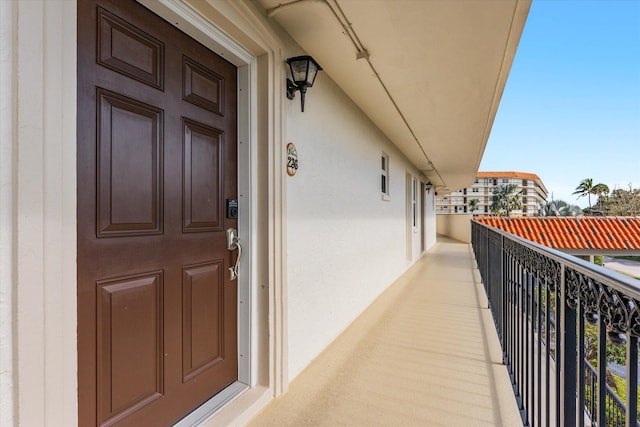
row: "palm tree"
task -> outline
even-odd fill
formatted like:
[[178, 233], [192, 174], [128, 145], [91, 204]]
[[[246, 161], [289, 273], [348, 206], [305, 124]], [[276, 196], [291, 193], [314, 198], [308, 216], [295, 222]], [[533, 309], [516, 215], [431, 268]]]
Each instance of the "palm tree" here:
[[577, 205], [573, 205], [566, 203], [565, 206], [561, 207], [560, 212], [559, 210], [560, 216], [579, 216], [583, 215], [582, 209]]
[[551, 200], [540, 204], [538, 212], [538, 216], [579, 216], [583, 214], [581, 208], [576, 205], [572, 205], [562, 200], [555, 200]]
[[607, 185], [600, 183], [594, 185], [592, 178], [587, 178], [582, 180], [573, 193], [574, 195], [578, 194], [578, 198], [586, 196], [588, 197], [589, 212], [591, 212], [591, 208], [592, 206], [590, 197], [593, 193], [593, 195], [598, 195], [605, 194], [609, 193], [609, 189]]
[[538, 210], [538, 216], [559, 216], [560, 206], [561, 200], [552, 200], [550, 201], [545, 201], [544, 203], [540, 203]]
[[518, 186], [515, 184], [504, 184], [495, 188], [493, 192], [491, 210], [495, 213], [509, 217], [511, 212], [522, 207], [522, 203], [521, 198], [522, 190], [518, 190]]
[[469, 210], [472, 214], [476, 209], [477, 211], [478, 207], [479, 199], [470, 199], [468, 203]]

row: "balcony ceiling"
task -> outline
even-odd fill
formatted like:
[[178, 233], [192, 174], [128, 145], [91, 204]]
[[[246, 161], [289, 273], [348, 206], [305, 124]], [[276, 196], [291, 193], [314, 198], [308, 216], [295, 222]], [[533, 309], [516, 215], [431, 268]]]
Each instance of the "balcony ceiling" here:
[[301, 0], [290, 2], [279, 0], [257, 0], [267, 12], [300, 46], [320, 63], [324, 70], [387, 136], [443, 193], [471, 185], [478, 169], [530, 6], [530, 0], [392, 0]]

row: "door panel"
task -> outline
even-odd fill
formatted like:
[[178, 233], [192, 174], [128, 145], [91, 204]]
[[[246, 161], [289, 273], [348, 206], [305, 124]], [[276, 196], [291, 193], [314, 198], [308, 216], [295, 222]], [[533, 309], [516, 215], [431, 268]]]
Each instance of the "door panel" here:
[[201, 64], [190, 58], [183, 56], [183, 72], [184, 76], [183, 85], [183, 99], [220, 115], [224, 115], [222, 99], [224, 99], [224, 78]]
[[236, 256], [226, 249], [226, 228], [237, 227], [237, 220], [225, 218], [224, 200], [237, 197], [236, 68], [132, 0], [79, 0], [78, 5], [78, 347], [79, 420], [81, 425], [168, 425], [178, 420], [237, 379], [237, 289], [226, 273]]
[[98, 8], [98, 63], [106, 67], [159, 89], [163, 89], [164, 51], [164, 44], [160, 41], [145, 33], [134, 26], [101, 8]]
[[[223, 288], [224, 284], [223, 267], [220, 262], [215, 262], [184, 269], [183, 280], [183, 380], [187, 382], [203, 370], [221, 362], [224, 351], [224, 311]], [[217, 307], [213, 311], [211, 307]]]
[[100, 398], [98, 419], [108, 419], [115, 415], [126, 412], [137, 404], [146, 404], [162, 396], [163, 392], [163, 371], [162, 296], [162, 272], [155, 272], [147, 275], [117, 279], [98, 283], [97, 302], [98, 329], [97, 334], [98, 356], [98, 365], [101, 369], [98, 375], [98, 387]]
[[224, 167], [222, 153], [224, 132], [190, 120], [185, 119], [183, 124], [184, 140], [183, 164], [184, 176], [184, 198], [183, 202], [184, 210], [183, 216], [185, 221], [183, 232], [222, 231], [223, 205], [223, 192], [221, 186], [224, 175], [223, 171]]
[[98, 104], [97, 124], [98, 130], [97, 142], [98, 160], [98, 237], [127, 235], [157, 234], [162, 232], [162, 148], [163, 120], [162, 110], [99, 88], [97, 92]]

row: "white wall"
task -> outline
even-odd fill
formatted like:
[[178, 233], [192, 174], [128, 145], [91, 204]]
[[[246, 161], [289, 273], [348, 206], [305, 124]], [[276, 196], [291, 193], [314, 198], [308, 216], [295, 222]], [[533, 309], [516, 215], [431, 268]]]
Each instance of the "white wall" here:
[[436, 241], [437, 233], [436, 209], [435, 196], [435, 188], [432, 188], [426, 195], [427, 198], [425, 206], [426, 208], [426, 221], [425, 219], [427, 233], [426, 231], [425, 235], [425, 249], [428, 250], [435, 245]]
[[13, 208], [14, 191], [13, 191], [15, 160], [13, 143], [15, 101], [13, 79], [14, 74], [13, 61], [15, 39], [14, 2], [6, 1], [0, 1], [0, 426], [13, 426], [14, 401], [13, 396], [13, 355], [12, 351], [13, 329], [13, 283], [14, 279], [13, 232], [15, 218]]
[[[286, 104], [287, 138], [297, 146], [300, 167], [296, 175], [287, 179], [287, 230], [289, 379], [293, 378], [355, 319], [370, 303], [420, 256], [420, 232], [412, 233], [413, 257], [407, 261], [406, 173], [418, 174], [388, 140], [322, 71], [314, 86], [308, 90], [305, 112], [301, 114], [299, 96]], [[383, 151], [390, 156], [390, 200], [382, 201], [380, 185], [381, 155]], [[435, 226], [430, 230], [435, 239]]]
[[471, 243], [471, 220], [473, 216], [472, 214], [443, 214], [441, 215], [437, 215], [437, 233], [447, 236], [465, 243]]
[[0, 425], [75, 425], [77, 420], [76, 353], [76, 181], [75, 148], [76, 50], [76, 1], [26, 1], [22, 2], [0, 2], [0, 72], [0, 120], [0, 227], [0, 371]]

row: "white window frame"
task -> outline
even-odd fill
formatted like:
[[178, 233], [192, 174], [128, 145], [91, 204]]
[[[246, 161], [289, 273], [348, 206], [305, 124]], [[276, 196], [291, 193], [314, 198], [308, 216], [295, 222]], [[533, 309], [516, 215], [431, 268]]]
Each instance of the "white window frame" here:
[[389, 168], [390, 170], [389, 159], [389, 155], [382, 151], [381, 156], [381, 172], [380, 179], [381, 199], [385, 201], [390, 201], [390, 175]]
[[416, 233], [418, 232], [418, 182], [416, 177], [412, 176], [411, 198], [412, 220], [412, 224], [413, 232]]

